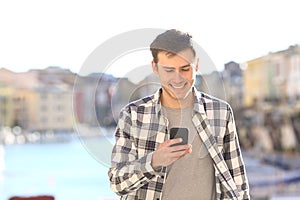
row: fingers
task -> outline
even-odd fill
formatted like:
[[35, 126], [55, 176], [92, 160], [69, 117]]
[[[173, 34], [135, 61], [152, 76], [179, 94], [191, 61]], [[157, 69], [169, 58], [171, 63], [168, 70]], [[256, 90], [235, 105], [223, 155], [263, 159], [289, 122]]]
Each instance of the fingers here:
[[187, 154], [193, 153], [192, 152], [192, 145], [191, 144], [187, 145], [190, 146], [184, 151], [184, 155], [183, 153], [182, 157], [186, 155]]
[[178, 145], [174, 146], [171, 146], [169, 147], [171, 152], [182, 151], [184, 151], [188, 149], [189, 147], [190, 149], [190, 145]]
[[187, 153], [192, 153], [192, 146], [193, 145], [189, 144], [189, 148], [185, 151], [187, 151]]
[[181, 142], [182, 142], [182, 139], [181, 138], [178, 138], [174, 139], [168, 140], [158, 146], [158, 149], [165, 148]]
[[161, 147], [165, 147], [169, 146], [182, 142], [182, 138], [178, 138], [174, 139], [168, 140], [160, 145]]
[[183, 140], [180, 138], [175, 139], [169, 140], [161, 144], [158, 148], [153, 154], [151, 163], [152, 167], [161, 166], [167, 166], [171, 164], [177, 160], [192, 152], [192, 147], [190, 144], [186, 145], [182, 145], [172, 146], [171, 145], [178, 143], [179, 143]]
[[[167, 140], [167, 141], [159, 145], [158, 149], [166, 148], [169, 149], [170, 152], [183, 151], [187, 151], [185, 150], [191, 149], [191, 145], [190, 144], [184, 145], [174, 145], [182, 142], [182, 138], [177, 138], [175, 139]], [[173, 145], [175, 146], [172, 146]]]
[[183, 157], [183, 156], [192, 152], [192, 145], [190, 144], [186, 145], [182, 145], [171, 147], [170, 148], [172, 152], [173, 157]]

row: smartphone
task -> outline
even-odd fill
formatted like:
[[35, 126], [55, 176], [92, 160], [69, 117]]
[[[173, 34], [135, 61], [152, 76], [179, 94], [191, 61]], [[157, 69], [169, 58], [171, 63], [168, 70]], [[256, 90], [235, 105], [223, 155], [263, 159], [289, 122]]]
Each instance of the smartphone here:
[[182, 138], [182, 142], [178, 143], [177, 143], [171, 146], [182, 145], [188, 144], [188, 130], [187, 128], [183, 128], [175, 127], [170, 129], [170, 139], [181, 138]]

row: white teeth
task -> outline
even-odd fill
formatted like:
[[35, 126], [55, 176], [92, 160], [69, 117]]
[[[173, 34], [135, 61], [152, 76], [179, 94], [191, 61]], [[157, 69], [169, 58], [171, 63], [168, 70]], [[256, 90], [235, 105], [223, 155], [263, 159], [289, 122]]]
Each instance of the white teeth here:
[[174, 85], [172, 86], [176, 89], [180, 89], [184, 87], [184, 85], [180, 86], [174, 86]]

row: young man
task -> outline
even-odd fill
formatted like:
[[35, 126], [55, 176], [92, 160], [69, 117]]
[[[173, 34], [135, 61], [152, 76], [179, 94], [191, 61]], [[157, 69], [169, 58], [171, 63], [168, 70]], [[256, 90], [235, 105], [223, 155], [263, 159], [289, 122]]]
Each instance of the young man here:
[[[232, 111], [227, 103], [203, 93], [197, 91], [194, 85], [198, 64], [190, 35], [177, 30], [171, 29], [157, 36], [150, 46], [153, 57], [152, 66], [153, 72], [158, 75], [162, 88], [153, 95], [131, 103], [122, 109], [115, 134], [116, 140], [112, 155], [112, 164], [109, 170], [109, 176], [112, 190], [122, 197], [121, 199], [143, 200], [147, 199], [194, 200], [231, 199], [250, 199], [248, 182], [242, 158]], [[188, 144], [173, 146], [182, 141], [178, 138], [170, 140], [170, 128], [186, 128], [188, 132]]]

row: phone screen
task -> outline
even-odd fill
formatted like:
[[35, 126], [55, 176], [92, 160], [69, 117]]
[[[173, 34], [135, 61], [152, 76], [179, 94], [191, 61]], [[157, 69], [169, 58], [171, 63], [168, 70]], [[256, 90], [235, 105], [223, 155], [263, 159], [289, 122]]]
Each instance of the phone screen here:
[[182, 138], [182, 142], [178, 143], [177, 143], [171, 146], [182, 145], [188, 144], [188, 129], [186, 128], [181, 128], [177, 127], [175, 128], [171, 128], [170, 131], [170, 139], [181, 138]]

